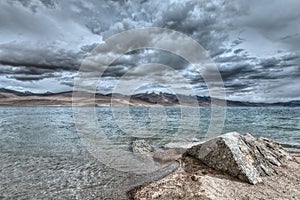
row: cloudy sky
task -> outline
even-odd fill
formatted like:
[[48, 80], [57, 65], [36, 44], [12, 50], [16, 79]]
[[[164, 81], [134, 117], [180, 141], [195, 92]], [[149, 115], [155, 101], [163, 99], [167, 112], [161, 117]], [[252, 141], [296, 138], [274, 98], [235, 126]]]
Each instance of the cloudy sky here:
[[[227, 98], [232, 100], [263, 101], [270, 102], [300, 99], [300, 0], [260, 0], [254, 1], [238, 0], [234, 1], [216, 0], [198, 0], [193, 1], [171, 0], [167, 1], [145, 0], [108, 0], [104, 1], [96, 0], [1, 0], [0, 5], [0, 87], [20, 91], [28, 91], [41, 93], [49, 91], [54, 92], [70, 91], [81, 64], [85, 57], [89, 55], [92, 49], [114, 34], [130, 29], [146, 27], [158, 27], [172, 29], [185, 34], [197, 41], [205, 49], [217, 66], [224, 82]], [[208, 95], [206, 85], [200, 75], [190, 66], [188, 62], [180, 57], [168, 52], [152, 49], [145, 49], [127, 53], [114, 62], [107, 70], [101, 80], [99, 87], [100, 92], [111, 92], [120, 78], [129, 72], [141, 71], [144, 73], [132, 73], [131, 78], [126, 80], [135, 84], [137, 79], [152, 73], [171, 82], [177, 78], [167, 71], [152, 69], [150, 64], [143, 68], [137, 66], [149, 63], [158, 63], [170, 66], [182, 74], [191, 86], [197, 95]], [[149, 82], [140, 86], [139, 91], [161, 90], [158, 85]]]

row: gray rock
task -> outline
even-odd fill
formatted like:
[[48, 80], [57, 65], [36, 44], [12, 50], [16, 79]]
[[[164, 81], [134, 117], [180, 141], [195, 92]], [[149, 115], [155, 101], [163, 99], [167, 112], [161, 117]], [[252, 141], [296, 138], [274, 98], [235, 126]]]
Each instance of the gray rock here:
[[153, 155], [154, 162], [155, 161], [161, 163], [162, 163], [172, 162], [177, 160], [182, 157], [182, 152], [178, 151], [175, 149], [166, 149], [168, 150], [155, 151]]
[[187, 149], [192, 147], [193, 146], [198, 145], [204, 143], [202, 142], [178, 142], [174, 143], [168, 143], [162, 146], [163, 148], [164, 149], [166, 150], [170, 149], [174, 149], [179, 153], [183, 154]]
[[241, 135], [236, 132], [231, 132], [212, 139], [202, 144], [196, 145], [190, 148], [185, 153], [200, 160], [207, 165], [217, 170], [220, 170], [249, 183], [254, 184], [262, 181], [261, 177], [273, 175], [277, 173], [273, 166], [279, 166], [287, 159], [292, 159], [292, 157], [276, 142], [263, 138], [256, 139], [251, 134]]
[[165, 163], [174, 161], [179, 160], [189, 147], [190, 148], [196, 145], [201, 144], [201, 142], [179, 142], [175, 143], [168, 143], [162, 146], [162, 148], [158, 149], [155, 150], [153, 156], [154, 161], [161, 163]]
[[148, 143], [144, 140], [134, 140], [132, 143], [132, 149], [133, 153], [138, 154], [147, 154], [153, 151], [153, 147]]

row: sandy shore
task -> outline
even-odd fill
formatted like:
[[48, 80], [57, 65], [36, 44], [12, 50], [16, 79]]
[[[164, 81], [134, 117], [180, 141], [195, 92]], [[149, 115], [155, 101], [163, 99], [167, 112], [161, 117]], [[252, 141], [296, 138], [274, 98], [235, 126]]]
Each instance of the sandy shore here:
[[294, 159], [279, 167], [275, 168], [278, 173], [277, 175], [268, 177], [263, 177], [263, 182], [255, 185], [248, 184], [221, 172], [212, 169], [193, 158], [189, 157], [185, 157], [180, 160], [180, 167], [175, 171], [159, 181], [143, 186], [138, 187], [130, 192], [131, 198], [134, 199], [144, 200], [151, 199], [185, 199], [183, 200], [193, 199], [197, 200], [202, 199], [242, 199], [246, 200], [267, 199], [300, 199], [300, 153], [291, 153]]

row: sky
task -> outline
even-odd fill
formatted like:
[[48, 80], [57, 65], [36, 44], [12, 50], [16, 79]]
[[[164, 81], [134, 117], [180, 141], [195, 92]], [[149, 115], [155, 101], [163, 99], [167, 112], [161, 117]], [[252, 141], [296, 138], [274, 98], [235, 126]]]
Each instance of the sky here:
[[[120, 32], [136, 28], [157, 27], [175, 30], [187, 35], [199, 43], [206, 51], [218, 68], [224, 83], [227, 99], [258, 102], [272, 102], [296, 100], [300, 100], [300, 0], [258, 0], [254, 1], [240, 0], [233, 1], [217, 0], [199, 0], [195, 1], [169, 0], [164, 1], [154, 0], [108, 0], [104, 1], [98, 0], [1, 0], [0, 5], [0, 88], [38, 93], [71, 91], [73, 87], [73, 82], [83, 61], [97, 45], [101, 44], [108, 38]], [[184, 93], [189, 93], [184, 85], [180, 84], [175, 76], [167, 70], [161, 70], [146, 63], [157, 63], [170, 66], [183, 76], [190, 86], [195, 94], [203, 96], [209, 94], [206, 84], [200, 74], [184, 59], [169, 52], [155, 49], [143, 49], [130, 52], [119, 57], [104, 73], [98, 87], [99, 92], [106, 93], [112, 92], [120, 79], [126, 74], [132, 73], [126, 80], [129, 84], [137, 84], [151, 74], [161, 78], [174, 85]], [[173, 92], [164, 86], [150, 82], [144, 83], [137, 87], [136, 92], [162, 91]]]

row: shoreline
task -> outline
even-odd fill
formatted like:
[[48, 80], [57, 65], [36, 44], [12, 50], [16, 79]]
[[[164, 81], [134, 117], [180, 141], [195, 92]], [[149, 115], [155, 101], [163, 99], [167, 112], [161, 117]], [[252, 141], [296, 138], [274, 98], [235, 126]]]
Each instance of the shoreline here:
[[194, 158], [188, 156], [180, 159], [180, 165], [178, 169], [161, 179], [160, 180], [138, 186], [128, 192], [129, 199], [142, 199], [146, 200], [151, 199], [267, 199], [300, 199], [300, 191], [297, 190], [300, 188], [300, 174], [298, 173], [300, 170], [300, 152], [288, 152], [293, 156], [293, 160], [289, 161], [276, 169], [279, 173], [273, 176], [263, 177], [263, 182], [256, 185], [252, 185], [241, 181], [225, 173], [212, 169]]

